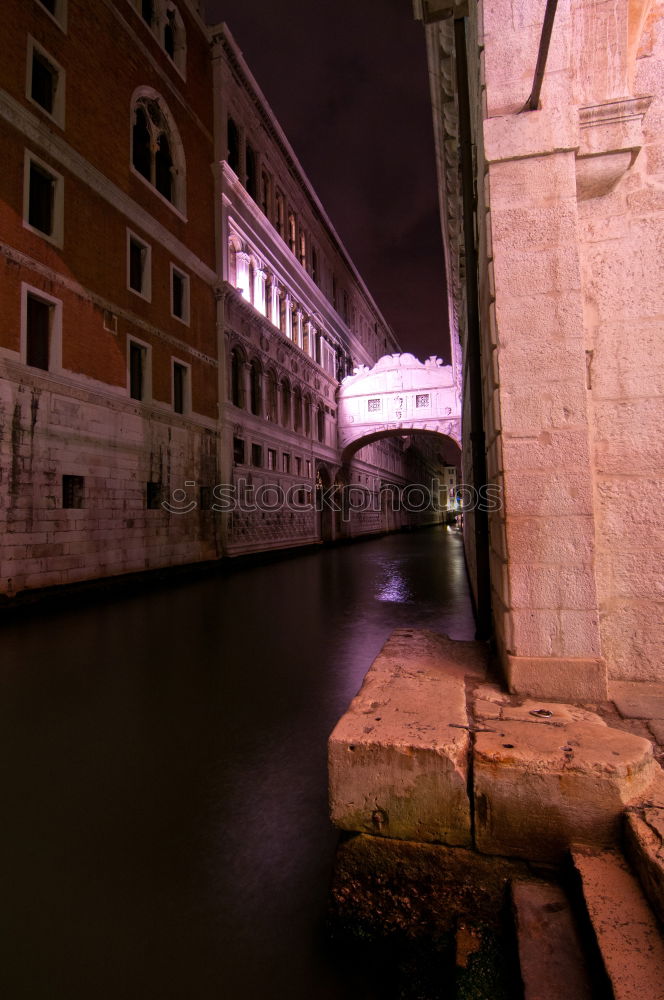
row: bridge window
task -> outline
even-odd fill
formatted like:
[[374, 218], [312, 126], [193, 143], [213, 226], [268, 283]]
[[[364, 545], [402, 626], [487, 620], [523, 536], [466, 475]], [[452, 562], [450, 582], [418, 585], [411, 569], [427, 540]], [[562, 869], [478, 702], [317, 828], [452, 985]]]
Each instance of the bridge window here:
[[375, 412], [381, 410], [381, 399], [379, 398], [368, 399], [368, 412]]
[[323, 406], [319, 405], [317, 411], [317, 438], [320, 443], [325, 443], [325, 415]]
[[430, 403], [430, 394], [416, 394], [416, 408], [424, 408], [429, 407]]

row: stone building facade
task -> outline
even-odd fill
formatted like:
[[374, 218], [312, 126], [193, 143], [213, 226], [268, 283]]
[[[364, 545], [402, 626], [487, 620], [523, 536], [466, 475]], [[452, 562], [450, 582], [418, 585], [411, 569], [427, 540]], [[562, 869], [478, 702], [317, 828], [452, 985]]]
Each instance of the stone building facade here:
[[[333, 523], [301, 505], [285, 512], [215, 512], [215, 490], [222, 484], [244, 489], [272, 482], [320, 489], [340, 474], [335, 435], [335, 390], [342, 374], [399, 348], [345, 251], [226, 28], [206, 27], [196, 0], [7, 0], [0, 77], [0, 130], [4, 159], [0, 188], [0, 590], [4, 599], [23, 591], [310, 542], [337, 535], [379, 530], [386, 523], [378, 510]], [[407, 472], [406, 444], [385, 441], [366, 449], [342, 475], [370, 489], [387, 478], [404, 483]]]
[[[609, 679], [660, 680], [664, 662], [663, 520], [660, 499], [664, 478], [661, 432], [664, 305], [661, 249], [664, 242], [664, 4], [659, 0], [568, 0], [558, 5], [536, 110], [526, 110], [542, 40], [547, 0], [456, 3], [449, 0], [415, 0], [415, 14], [424, 22], [430, 71], [452, 327], [460, 333], [464, 353], [466, 473], [472, 472], [472, 399], [483, 411], [482, 455], [489, 480], [503, 489], [503, 510], [489, 516], [490, 593], [496, 639], [506, 676], [514, 691], [565, 697], [603, 698]], [[467, 521], [471, 567], [479, 535]], [[473, 386], [473, 365], [482, 379]], [[483, 580], [474, 575], [477, 595]]]

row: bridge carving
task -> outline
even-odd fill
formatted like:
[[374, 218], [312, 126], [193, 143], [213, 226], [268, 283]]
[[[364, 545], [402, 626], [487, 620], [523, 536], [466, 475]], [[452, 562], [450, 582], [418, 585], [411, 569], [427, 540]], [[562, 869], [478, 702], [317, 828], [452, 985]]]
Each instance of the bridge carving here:
[[453, 367], [444, 365], [441, 359], [433, 356], [422, 362], [409, 353], [383, 356], [371, 369], [363, 365], [356, 368], [353, 374], [343, 379], [338, 397], [338, 444], [345, 461], [366, 442], [387, 436], [421, 431], [446, 435], [451, 438], [461, 447], [461, 395]]

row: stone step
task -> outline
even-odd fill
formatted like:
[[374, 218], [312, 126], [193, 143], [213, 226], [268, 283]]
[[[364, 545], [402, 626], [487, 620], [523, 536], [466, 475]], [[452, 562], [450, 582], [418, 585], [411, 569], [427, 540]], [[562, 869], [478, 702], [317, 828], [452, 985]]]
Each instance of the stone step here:
[[513, 881], [511, 887], [512, 905], [514, 914], [524, 1000], [594, 1000], [597, 994], [593, 987], [592, 976], [574, 916], [572, 906], [563, 888], [556, 884], [539, 881]]
[[664, 942], [659, 924], [648, 903], [637, 880], [622, 855], [615, 851], [606, 851], [594, 854], [579, 849], [571, 851], [574, 865], [581, 878], [583, 895], [605, 968], [613, 989], [615, 1000], [664, 1000]]

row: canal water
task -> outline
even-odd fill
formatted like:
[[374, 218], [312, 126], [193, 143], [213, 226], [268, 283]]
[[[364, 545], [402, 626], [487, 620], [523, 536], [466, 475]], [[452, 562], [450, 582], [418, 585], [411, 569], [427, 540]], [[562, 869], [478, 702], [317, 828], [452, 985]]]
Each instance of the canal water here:
[[431, 628], [462, 640], [474, 637], [460, 535], [442, 527], [296, 556], [150, 592], [16, 620], [3, 628], [0, 665], [0, 996], [9, 1000], [369, 1000], [376, 995], [372, 970], [351, 965], [328, 945], [324, 929], [326, 900], [337, 837], [326, 814], [326, 739], [391, 630], [407, 626]]

